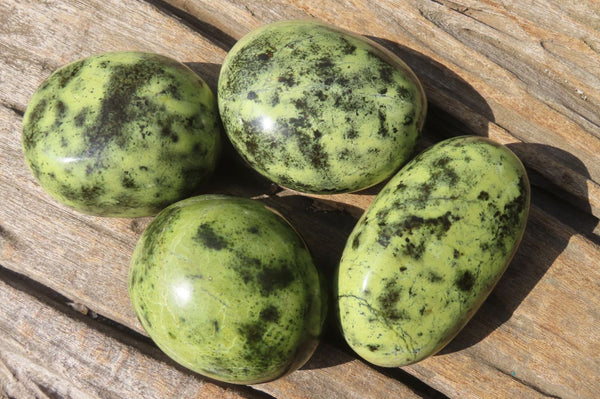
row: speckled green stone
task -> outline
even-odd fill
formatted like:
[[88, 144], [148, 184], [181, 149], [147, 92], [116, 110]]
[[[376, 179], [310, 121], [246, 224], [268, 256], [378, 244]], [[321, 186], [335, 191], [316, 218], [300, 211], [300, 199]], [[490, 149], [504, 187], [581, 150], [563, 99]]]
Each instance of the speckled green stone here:
[[303, 192], [320, 193], [334, 193], [360, 190], [376, 184], [391, 176], [411, 155], [425, 118], [426, 100], [422, 87], [413, 72], [396, 56], [368, 39], [313, 21], [283, 21], [261, 27], [241, 39], [231, 50], [225, 60], [219, 78], [219, 108], [226, 132], [234, 146], [251, 167], [278, 184]]
[[527, 175], [519, 159], [506, 147], [480, 137], [464, 136], [444, 141], [430, 148], [408, 163], [384, 188], [361, 218], [349, 238], [340, 263], [337, 278], [337, 306], [343, 334], [350, 346], [365, 360], [380, 366], [395, 367], [413, 363], [437, 352], [451, 340], [475, 313], [505, 271], [523, 235], [529, 210], [530, 190]]
[[221, 133], [216, 98], [204, 81], [183, 64], [162, 55], [137, 52], [118, 52], [91, 56], [58, 69], [40, 86], [31, 99], [24, 116], [22, 139], [26, 162], [42, 187], [57, 200], [81, 212], [95, 215], [132, 217], [152, 215], [171, 203], [191, 195], [213, 173], [220, 148]]
[[285, 220], [258, 201], [225, 196], [205, 195], [184, 200], [172, 205], [159, 213], [144, 232], [134, 252], [130, 267], [129, 290], [134, 310], [145, 329], [157, 345], [174, 360], [186, 367], [208, 377], [229, 383], [250, 384], [272, 380], [299, 368], [309, 359], [317, 345], [325, 314], [325, 300], [317, 271], [305, 244], [296, 232]]

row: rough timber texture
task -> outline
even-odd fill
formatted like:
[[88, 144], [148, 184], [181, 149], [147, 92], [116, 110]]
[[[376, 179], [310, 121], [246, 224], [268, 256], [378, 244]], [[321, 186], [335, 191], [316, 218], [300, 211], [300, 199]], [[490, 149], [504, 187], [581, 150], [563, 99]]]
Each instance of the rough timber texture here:
[[[476, 398], [535, 397], [594, 398], [600, 390], [600, 338], [598, 333], [600, 273], [600, 66], [600, 11], [595, 1], [542, 0], [537, 2], [416, 0], [325, 1], [129, 0], [5, 0], [0, 7], [0, 265], [29, 277], [21, 280], [6, 270], [0, 274], [0, 397], [229, 397], [334, 398], [445, 397]], [[316, 18], [373, 38], [404, 58], [423, 82], [431, 106], [420, 148], [446, 137], [472, 132], [508, 144], [525, 163], [533, 183], [531, 216], [521, 248], [493, 293], [466, 328], [438, 355], [402, 369], [382, 370], [359, 361], [341, 340], [332, 322], [323, 343], [305, 368], [275, 382], [248, 387], [220, 386], [175, 366], [144, 337], [127, 298], [127, 271], [132, 248], [150, 219], [104, 219], [80, 215], [56, 204], [36, 185], [23, 160], [20, 139], [22, 115], [34, 90], [53, 70], [66, 63], [94, 53], [121, 50], [142, 50], [165, 54], [188, 64], [215, 89], [219, 68], [228, 49], [248, 31], [265, 23], [288, 18]], [[275, 187], [245, 170], [233, 157], [226, 157], [209, 190], [259, 198], [282, 212], [303, 234], [319, 266], [331, 276], [348, 233], [379, 188], [348, 195], [308, 197]], [[65, 300], [78, 309], [101, 317], [83, 319], [64, 307]], [[100, 319], [128, 328], [106, 328]], [[50, 300], [39, 291], [55, 292]]]

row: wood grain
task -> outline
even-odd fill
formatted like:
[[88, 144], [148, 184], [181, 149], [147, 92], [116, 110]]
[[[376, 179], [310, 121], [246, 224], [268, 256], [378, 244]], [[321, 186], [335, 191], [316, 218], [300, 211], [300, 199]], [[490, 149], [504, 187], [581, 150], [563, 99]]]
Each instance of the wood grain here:
[[[573, 197], [575, 205], [600, 218], [600, 140], [600, 117], [597, 111], [600, 105], [600, 32], [597, 25], [586, 23], [600, 20], [600, 13], [594, 2], [584, 2], [570, 7], [561, 1], [539, 1], [534, 3], [481, 1], [398, 1], [336, 2], [277, 1], [257, 2], [248, 0], [219, 2], [218, 7], [213, 1], [168, 0], [169, 3], [213, 24], [227, 34], [238, 39], [251, 30], [265, 23], [294, 18], [317, 18], [376, 40], [399, 55], [411, 66], [425, 86], [429, 101], [462, 124], [457, 127], [434, 121], [436, 137], [472, 133], [490, 137], [502, 143], [520, 143], [518, 154], [527, 166]], [[583, 14], [587, 16], [581, 20], [572, 17]]]
[[[19, 85], [16, 79], [10, 79], [0, 94], [4, 107], [0, 108], [1, 133], [0, 138], [0, 158], [5, 166], [0, 173], [0, 203], [4, 204], [0, 218], [0, 264], [38, 281], [97, 313], [144, 333], [133, 313], [127, 296], [127, 276], [129, 259], [136, 241], [150, 219], [108, 219], [80, 215], [54, 202], [35, 182], [24, 164], [20, 142], [20, 116], [28, 98], [53, 67], [37, 69], [16, 65], [11, 61], [17, 53], [33, 65], [37, 65], [40, 56], [45, 57], [44, 65], [56, 66], [82, 56], [74, 56], [66, 61], [56, 55], [71, 47], [70, 42], [87, 43], [86, 54], [125, 49], [134, 49], [165, 53], [182, 60], [189, 59], [192, 66], [212, 65], [215, 57], [224, 56], [223, 50], [215, 48], [207, 40], [192, 32], [143, 2], [103, 2], [84, 2], [78, 11], [78, 24], [103, 31], [91, 31], [64, 32], [62, 36], [19, 42], [6, 43], [8, 50], [1, 59], [3, 71], [24, 77], [24, 84]], [[344, 367], [330, 366], [327, 373], [307, 371], [318, 384], [305, 384], [306, 377], [299, 373], [277, 382], [261, 385], [261, 390], [282, 392], [289, 397], [313, 397], [320, 394], [314, 390], [329, 392], [331, 398], [353, 395], [367, 395], [371, 390], [366, 381], [377, 381], [389, 393], [406, 397], [418, 397], [396, 379], [388, 378], [333, 348], [326, 348]], [[32, 33], [42, 35], [57, 21], [65, 19], [73, 10], [70, 3], [53, 2], [53, 7], [35, 2], [16, 3], [5, 11], [14, 19], [18, 13], [22, 25], [37, 23], [38, 31]], [[100, 46], [90, 39], [90, 35], [107, 35], [114, 28], [123, 36]], [[150, 40], [158, 26], [166, 28], [173, 25], [175, 31], [166, 36], [156, 45]], [[188, 47], [178, 48], [179, 53], [166, 50], [166, 46], [177, 33], [180, 39], [186, 39]], [[116, 25], [123, 24], [116, 15], [126, 15], [137, 18], [129, 21], [128, 29], [116, 29]], [[349, 384], [343, 384], [350, 372], [368, 392]], [[93, 26], [94, 17], [101, 16], [106, 19], [102, 28]], [[207, 57], [190, 55], [193, 51], [192, 43], [200, 50], [199, 54], [208, 53]], [[34, 44], [40, 42], [46, 47], [35, 50]], [[152, 29], [143, 29], [153, 17]], [[21, 52], [20, 46], [31, 49], [31, 53]], [[48, 21], [44, 31], [39, 21]], [[327, 389], [319, 388], [327, 384]]]
[[[360, 398], [365, 397], [531, 397], [593, 398], [600, 390], [600, 338], [599, 333], [600, 241], [597, 229], [600, 212], [600, 128], [599, 11], [593, 2], [545, 1], [530, 2], [464, 1], [403, 1], [353, 2], [255, 1], [127, 0], [27, 1], [7, 0], [0, 7], [0, 265], [24, 275], [94, 313], [143, 334], [128, 301], [127, 280], [129, 257], [137, 239], [151, 219], [101, 219], [78, 214], [52, 201], [36, 183], [23, 162], [20, 140], [21, 117], [31, 94], [56, 67], [92, 53], [130, 49], [162, 53], [186, 62], [215, 89], [220, 64], [232, 42], [264, 23], [282, 19], [314, 17], [368, 36], [402, 56], [415, 70], [426, 87], [431, 106], [422, 148], [447, 136], [473, 132], [507, 144], [524, 160], [535, 186], [531, 216], [523, 243], [504, 277], [480, 311], [455, 340], [439, 354], [417, 364], [400, 369], [384, 370], [369, 366], [355, 357], [335, 330], [333, 321], [318, 352], [303, 369], [275, 382], [241, 389], [213, 384], [166, 361], [153, 345], [130, 332], [117, 339], [95, 322], [86, 322], [27, 293], [25, 285], [6, 285], [0, 272], [0, 388], [15, 397], [89, 396], [152, 397], [149, 391], [173, 398], [178, 383], [202, 397]], [[378, 192], [378, 187], [360, 193], [311, 197], [272, 186], [228, 155], [207, 190], [256, 198], [271, 205], [288, 217], [306, 239], [318, 265], [331, 277], [350, 229]], [[134, 365], [150, 370], [144, 377]], [[17, 328], [9, 320], [21, 320]], [[81, 366], [81, 375], [71, 372]]]
[[38, 292], [37, 297], [26, 292], [29, 288], [23, 279], [0, 270], [0, 275], [4, 278], [0, 282], [0, 396], [23, 399], [30, 398], [154, 398], [158, 399], [183, 397], [190, 398], [262, 399], [269, 397], [247, 387], [219, 386], [203, 380], [194, 374], [177, 367], [153, 346], [146, 342], [135, 341], [132, 337], [108, 327], [89, 326], [90, 321], [73, 311], [68, 310], [65, 303], [53, 303], [51, 298], [46, 297], [46, 303], [39, 298], [44, 296]]

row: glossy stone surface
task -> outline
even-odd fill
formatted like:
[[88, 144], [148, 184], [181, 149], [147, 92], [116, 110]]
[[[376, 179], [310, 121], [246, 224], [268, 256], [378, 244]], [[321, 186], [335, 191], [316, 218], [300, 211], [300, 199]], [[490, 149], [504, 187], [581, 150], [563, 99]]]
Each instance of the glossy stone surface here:
[[24, 116], [22, 138], [25, 157], [28, 165], [41, 186], [58, 201], [82, 212], [96, 215], [132, 217], [152, 215], [171, 203], [191, 195], [213, 173], [220, 148], [221, 133], [216, 98], [202, 79], [181, 63], [161, 55], [135, 52], [120, 52], [91, 56], [58, 69], [40, 86], [31, 99]]
[[330, 193], [360, 190], [376, 184], [391, 176], [411, 155], [425, 118], [426, 102], [423, 90], [415, 75], [398, 57], [369, 40], [315, 21], [283, 21], [264, 26], [248, 34], [233, 47], [224, 61], [219, 80], [219, 108], [226, 132], [234, 146], [251, 167], [278, 184], [303, 192]]
[[142, 235], [133, 255], [130, 268], [129, 289], [133, 307], [143, 326], [154, 341], [167, 355], [187, 368], [214, 379], [237, 384], [252, 384], [271, 380], [291, 372], [300, 367], [309, 359], [317, 345], [325, 314], [325, 300], [317, 271], [302, 239], [284, 219], [257, 201], [226, 196], [206, 195], [180, 201], [159, 213]]
[[464, 136], [444, 141], [430, 148], [408, 163], [384, 188], [361, 218], [349, 238], [340, 263], [337, 278], [337, 309], [343, 333], [350, 346], [365, 360], [380, 366], [398, 367], [419, 361], [437, 352], [449, 342], [469, 320], [489, 294], [509, 264], [523, 235], [529, 210], [530, 188], [526, 173], [520, 161], [508, 148], [479, 137]]

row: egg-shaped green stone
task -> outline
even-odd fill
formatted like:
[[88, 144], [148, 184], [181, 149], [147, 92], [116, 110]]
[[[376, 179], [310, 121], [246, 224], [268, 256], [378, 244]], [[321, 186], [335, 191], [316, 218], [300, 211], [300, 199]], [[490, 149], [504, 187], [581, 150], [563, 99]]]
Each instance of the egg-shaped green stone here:
[[336, 193], [360, 190], [376, 184], [391, 176], [411, 155], [425, 118], [426, 102], [424, 91], [414, 73], [394, 54], [368, 39], [319, 22], [294, 20], [273, 23], [256, 29], [237, 42], [226, 57], [219, 78], [219, 108], [226, 132], [233, 145], [250, 166], [277, 184], [303, 192], [318, 193]]
[[213, 379], [236, 384], [252, 384], [273, 380], [299, 368], [309, 359], [317, 345], [325, 314], [326, 299], [317, 271], [304, 241], [285, 220], [258, 201], [227, 196], [205, 195], [180, 201], [161, 211], [142, 234], [132, 257], [129, 280], [129, 291], [133, 307], [142, 325], [157, 345], [168, 355], [183, 366]]
[[162, 55], [138, 52], [117, 52], [90, 56], [62, 67], [50, 75], [33, 94], [24, 116], [22, 138], [25, 159], [38, 182], [56, 200], [81, 212], [95, 215], [131, 217], [152, 215], [169, 204], [193, 194], [214, 170], [220, 149], [221, 131], [216, 99], [211, 90], [204, 81], [185, 65]]
[[337, 276], [337, 311], [345, 340], [364, 359], [376, 365], [395, 367], [417, 362], [437, 352], [449, 342], [469, 320], [492, 290], [509, 264], [523, 235], [529, 210], [530, 190], [527, 175], [519, 159], [506, 147], [481, 137], [465, 136], [446, 140], [431, 147], [412, 160], [390, 180], [358, 222], [349, 238], [341, 259]]

